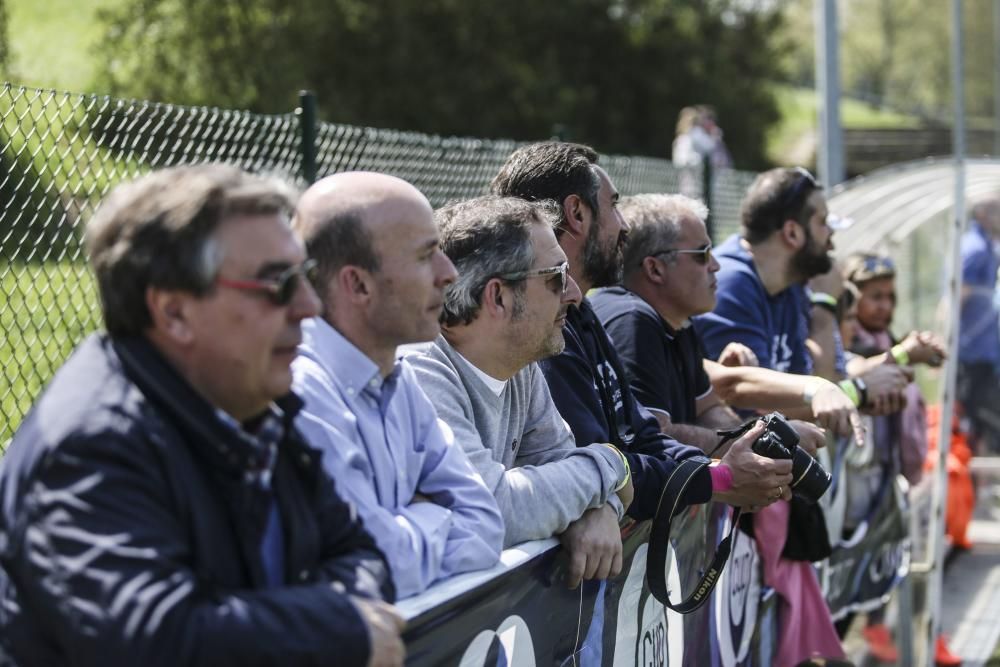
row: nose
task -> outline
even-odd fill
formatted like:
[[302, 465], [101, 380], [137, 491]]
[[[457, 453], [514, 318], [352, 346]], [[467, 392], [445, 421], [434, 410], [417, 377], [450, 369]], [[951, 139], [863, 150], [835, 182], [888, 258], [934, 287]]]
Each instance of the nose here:
[[566, 303], [578, 306], [582, 301], [583, 296], [579, 286], [573, 278], [567, 272], [567, 288], [562, 297], [562, 303]]
[[435, 264], [436, 286], [441, 287], [453, 283], [458, 277], [457, 271], [449, 257], [443, 251], [439, 250], [436, 253]]
[[709, 252], [709, 263], [708, 268], [709, 272], [714, 274], [720, 270], [721, 266], [715, 257], [713, 253]]
[[289, 319], [296, 322], [319, 315], [321, 311], [321, 302], [319, 297], [313, 286], [309, 280], [302, 278], [298, 282], [294, 298], [289, 306], [288, 313]]

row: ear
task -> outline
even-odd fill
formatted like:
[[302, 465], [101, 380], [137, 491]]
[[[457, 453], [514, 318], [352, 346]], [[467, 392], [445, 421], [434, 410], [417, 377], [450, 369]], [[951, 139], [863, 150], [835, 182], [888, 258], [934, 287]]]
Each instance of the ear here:
[[805, 231], [800, 222], [788, 218], [783, 224], [779, 231], [781, 237], [785, 244], [797, 250], [805, 245], [806, 239]]
[[357, 266], [348, 265], [341, 268], [335, 277], [333, 282], [338, 292], [352, 302], [357, 303], [367, 302], [373, 294], [374, 282], [369, 272]]
[[189, 324], [189, 312], [188, 305], [194, 297], [189, 294], [174, 290], [167, 290], [151, 287], [146, 287], [145, 298], [147, 309], [151, 316], [153, 329], [179, 344], [189, 344], [194, 339], [194, 332]]
[[651, 256], [643, 258], [642, 269], [643, 276], [650, 282], [659, 285], [666, 283], [666, 277], [661, 263]]
[[564, 199], [562, 205], [564, 221], [564, 230], [575, 238], [582, 238], [583, 236], [586, 217], [585, 214], [589, 213], [589, 209], [580, 196], [575, 194], [570, 194]]
[[493, 278], [487, 282], [484, 288], [481, 300], [481, 311], [486, 315], [492, 318], [503, 319], [507, 314], [511, 305], [508, 301], [504, 294], [504, 282], [498, 278]]

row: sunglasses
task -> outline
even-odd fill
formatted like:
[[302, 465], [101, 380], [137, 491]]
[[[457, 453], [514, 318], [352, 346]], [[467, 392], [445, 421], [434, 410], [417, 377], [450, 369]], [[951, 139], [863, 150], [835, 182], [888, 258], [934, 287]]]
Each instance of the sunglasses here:
[[819, 184], [811, 173], [803, 167], [795, 167], [796, 179], [793, 183], [792, 187], [785, 192], [781, 199], [780, 208], [784, 209], [796, 201], [808, 185], [809, 191], [821, 189]]
[[568, 260], [557, 266], [545, 268], [505, 274], [498, 276], [500, 279], [508, 281], [518, 281], [533, 277], [559, 275], [559, 290], [560, 294], [565, 295], [568, 289]]
[[237, 280], [220, 277], [215, 280], [217, 285], [234, 289], [260, 292], [266, 298], [276, 306], [286, 306], [291, 303], [300, 285], [300, 280], [304, 279], [315, 285], [317, 261], [313, 259], [309, 259], [298, 265], [292, 266], [283, 271], [275, 277], [270, 279], [257, 279]]
[[676, 249], [670, 248], [661, 250], [650, 254], [649, 256], [656, 256], [669, 253], [678, 254], [689, 254], [695, 262], [701, 265], [706, 265], [712, 260], [712, 244], [709, 243], [702, 247], [695, 249]]

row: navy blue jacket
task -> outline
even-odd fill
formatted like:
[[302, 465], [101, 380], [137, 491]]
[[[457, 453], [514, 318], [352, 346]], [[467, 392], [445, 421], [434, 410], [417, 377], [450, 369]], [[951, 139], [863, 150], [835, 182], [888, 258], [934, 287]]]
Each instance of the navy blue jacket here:
[[[638, 520], [653, 518], [667, 480], [679, 461], [692, 457], [704, 457], [702, 450], [679, 443], [661, 432], [656, 418], [635, 399], [616, 351], [588, 301], [584, 299], [579, 308], [570, 306], [564, 331], [565, 347], [563, 352], [540, 362], [555, 404], [572, 430], [578, 444], [609, 442], [624, 451], [629, 461], [635, 493], [627, 514]], [[697, 504], [709, 501], [712, 493], [711, 478], [707, 468], [701, 470], [688, 487], [684, 504]]]
[[370, 652], [367, 631], [346, 593], [376, 598], [393, 596], [386, 563], [348, 504], [341, 500], [321, 467], [319, 451], [309, 448], [290, 425], [300, 403], [292, 394], [280, 401], [289, 425], [280, 446], [271, 484], [283, 525], [286, 587], [267, 587], [259, 546], [270, 508], [271, 493], [246, 481], [247, 472], [260, 467], [259, 451], [225, 427], [213, 411], [145, 339], [115, 340], [96, 334], [85, 340], [56, 376], [20, 428], [0, 465], [0, 644], [20, 665], [364, 665]]

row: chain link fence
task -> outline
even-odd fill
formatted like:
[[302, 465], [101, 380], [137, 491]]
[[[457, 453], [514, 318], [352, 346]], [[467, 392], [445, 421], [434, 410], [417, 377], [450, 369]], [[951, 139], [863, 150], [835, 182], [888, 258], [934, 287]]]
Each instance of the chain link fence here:
[[[387, 172], [408, 180], [426, 194], [434, 206], [484, 193], [490, 180], [517, 145], [512, 141], [438, 137], [415, 133], [314, 122], [307, 108], [280, 115], [262, 115], [242, 111], [173, 105], [20, 87], [7, 83], [0, 91], [0, 320], [0, 452], [6, 445], [43, 387], [81, 339], [101, 325], [97, 294], [80, 245], [83, 225], [112, 187], [152, 169], [179, 164], [218, 161], [280, 176], [304, 188], [311, 176], [358, 169]], [[603, 155], [600, 161], [622, 193], [677, 192], [703, 197], [702, 175], [696, 170], [680, 170], [664, 159]], [[752, 174], [727, 170], [714, 175], [711, 200], [717, 240], [738, 227], [738, 203]]]

